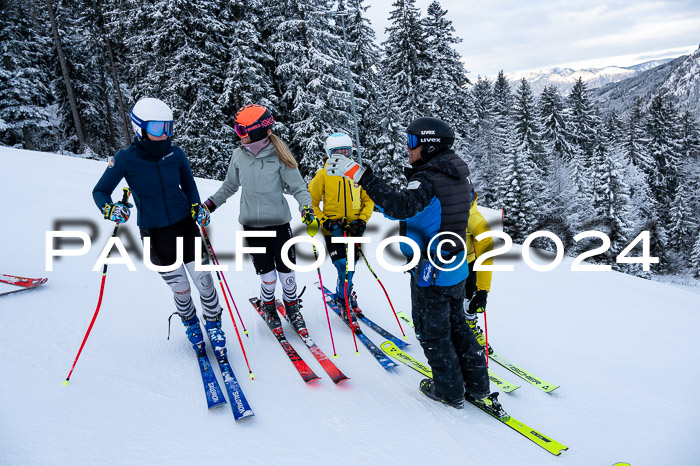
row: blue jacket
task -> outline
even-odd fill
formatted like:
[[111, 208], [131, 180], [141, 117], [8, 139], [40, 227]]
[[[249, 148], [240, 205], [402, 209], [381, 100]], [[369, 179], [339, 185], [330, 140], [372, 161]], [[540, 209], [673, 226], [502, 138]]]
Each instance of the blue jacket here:
[[[463, 281], [469, 274], [467, 261], [465, 259], [466, 228], [468, 223], [471, 201], [472, 189], [468, 166], [453, 151], [447, 150], [433, 157], [429, 162], [406, 170], [406, 176], [409, 182], [407, 188], [397, 191], [369, 171], [362, 176], [360, 184], [386, 217], [401, 220], [400, 229], [401, 235], [411, 238], [419, 245], [422, 257], [427, 257], [429, 253], [435, 260], [435, 252], [441, 239], [451, 239], [456, 243], [452, 246], [443, 243], [441, 254], [455, 260], [445, 265], [438, 263], [441, 267], [449, 269], [464, 261], [461, 266], [449, 271], [438, 271], [434, 285], [451, 286]], [[401, 251], [410, 260], [414, 251], [405, 243], [401, 243]], [[431, 243], [431, 240], [439, 233], [450, 233], [440, 237]]]
[[191, 215], [191, 204], [200, 204], [200, 198], [188, 160], [182, 149], [176, 146], [171, 146], [168, 139], [168, 144], [158, 146], [158, 150], [162, 155], [151, 153], [143, 142], [135, 140], [130, 147], [120, 150], [114, 157], [93, 190], [93, 199], [100, 210], [105, 204], [112, 202], [111, 194], [124, 177], [131, 190], [138, 213], [137, 224], [141, 229], [160, 228], [174, 224]]

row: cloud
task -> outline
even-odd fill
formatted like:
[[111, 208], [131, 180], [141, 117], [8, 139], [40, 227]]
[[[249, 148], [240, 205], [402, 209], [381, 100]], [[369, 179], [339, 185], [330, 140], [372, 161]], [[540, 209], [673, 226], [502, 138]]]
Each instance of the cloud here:
[[[443, 0], [439, 2], [448, 12], [447, 18], [453, 22], [457, 35], [464, 40], [456, 46], [472, 75], [493, 75], [503, 68], [507, 73], [618, 56], [642, 55], [677, 48], [700, 43], [700, 2], [696, 0], [672, 1], [613, 1], [589, 0], [585, 2], [569, 0], [531, 1], [497, 0], [491, 1]], [[368, 12], [380, 40], [384, 39], [384, 27], [388, 26], [388, 18], [393, 6], [388, 2], [373, 2]], [[424, 13], [432, 0], [417, 0], [416, 4]]]

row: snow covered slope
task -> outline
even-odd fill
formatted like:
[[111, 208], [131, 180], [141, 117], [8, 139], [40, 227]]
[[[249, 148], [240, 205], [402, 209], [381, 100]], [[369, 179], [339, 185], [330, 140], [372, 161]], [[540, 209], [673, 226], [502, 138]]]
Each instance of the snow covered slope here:
[[[95, 309], [102, 274], [90, 271], [112, 229], [92, 203], [91, 190], [107, 163], [0, 147], [0, 196], [3, 200], [3, 227], [0, 231], [0, 273], [50, 278], [40, 289], [0, 297], [3, 334], [0, 345], [0, 461], [2, 465], [244, 464], [557, 465], [610, 465], [622, 460], [634, 465], [697, 464], [700, 373], [697, 369], [700, 296], [678, 288], [617, 273], [570, 273], [571, 259], [567, 259], [553, 272], [537, 273], [520, 261], [518, 248], [500, 263], [513, 263], [516, 271], [495, 273], [488, 308], [489, 339], [501, 354], [561, 388], [548, 395], [492, 363], [493, 372], [523, 387], [500, 398], [510, 414], [570, 447], [556, 458], [470, 405], [460, 412], [426, 399], [417, 389], [421, 376], [404, 366], [387, 373], [362, 347], [356, 356], [350, 334], [337, 317], [330, 316], [339, 358], [334, 361], [352, 380], [335, 387], [299, 339], [290, 334], [290, 342], [323, 380], [305, 385], [261, 319], [245, 302], [258, 291], [258, 280], [246, 259], [242, 272], [235, 272], [232, 260], [227, 277], [250, 335], [244, 342], [256, 380], [249, 381], [227, 310], [223, 319], [233, 366], [256, 416], [235, 424], [229, 407], [208, 412], [195, 357], [178, 320], [174, 319], [170, 340], [166, 340], [168, 316], [174, 311], [170, 289], [138, 260], [136, 273], [119, 264], [109, 267], [102, 309], [68, 387], [62, 385]], [[44, 272], [45, 234], [57, 220], [94, 223], [99, 228], [88, 255], [58, 259], [52, 272]], [[303, 309], [312, 337], [328, 355], [333, 354], [324, 310], [313, 272], [297, 274], [301, 285], [307, 285]], [[380, 270], [373, 251], [381, 235], [396, 227], [375, 213], [369, 225], [377, 227], [365, 251], [399, 310], [410, 310], [407, 276]], [[359, 298], [368, 316], [396, 334], [399, 330], [380, 288], [362, 264], [356, 276]], [[209, 234], [219, 255], [233, 252], [238, 196], [214, 213]], [[407, 328], [410, 355], [425, 360], [413, 333]], [[219, 182], [197, 179], [203, 198], [218, 188]], [[328, 260], [322, 268], [324, 281], [332, 284], [335, 274]], [[134, 217], [123, 228], [140, 245]], [[379, 336], [368, 330], [368, 337], [380, 344]], [[86, 229], [74, 224], [63, 229]]]

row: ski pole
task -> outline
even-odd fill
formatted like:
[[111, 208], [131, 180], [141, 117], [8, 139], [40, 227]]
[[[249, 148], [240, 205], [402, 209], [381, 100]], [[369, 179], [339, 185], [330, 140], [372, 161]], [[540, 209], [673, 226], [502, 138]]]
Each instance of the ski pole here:
[[[346, 260], [345, 271], [344, 292], [344, 296], [348, 321], [350, 326], [353, 337], [353, 341], [355, 346], [356, 354], [360, 355], [356, 340], [355, 331], [352, 324], [352, 311], [349, 304], [348, 295], [348, 278], [349, 256], [349, 248], [346, 242]], [[344, 237], [347, 237], [347, 234], [344, 230], [343, 233]], [[345, 223], [347, 219], [343, 218], [343, 223]], [[342, 311], [341, 316], [342, 318]], [[358, 325], [359, 328], [359, 322]]]
[[[245, 335], [248, 337], [248, 332], [246, 328], [243, 320], [241, 316], [231, 292], [223, 271], [221, 271], [221, 275], [223, 279], [225, 285], [238, 316], [242, 326]], [[206, 232], [202, 227], [204, 240], [213, 257], [213, 262], [217, 265], [219, 265], [218, 259], [213, 248]]]
[[[216, 275], [218, 279], [229, 313], [233, 322], [234, 327], [245, 361], [249, 371], [250, 380], [254, 380], [254, 376], [250, 367], [246, 352], [241, 339], [240, 334], [229, 303], [228, 298], [225, 292], [220, 273], [217, 269], [216, 271]], [[211, 249], [211, 244], [208, 240], [204, 227], [200, 226], [202, 232], [207, 246], [207, 253], [210, 260], [214, 263], [213, 253], [213, 249]]]
[[[338, 357], [335, 346], [334, 341], [329, 315], [324, 286], [322, 280], [320, 266], [317, 269], [317, 271], [323, 300], [330, 334], [333, 350], [333, 357], [336, 358]], [[307, 234], [312, 237], [316, 235], [318, 231], [320, 224], [319, 220], [315, 218], [315, 222], [313, 222], [307, 226]], [[316, 262], [318, 259], [318, 254], [314, 244], [312, 244], [315, 260]]]
[[362, 256], [366, 265], [374, 277], [380, 285], [389, 303], [398, 324], [402, 333], [403, 339], [408, 339], [404, 332], [401, 324], [393, 305], [385, 288], [381, 281], [371, 267], [368, 262], [363, 252], [360, 249], [360, 253]]
[[[69, 385], [69, 381], [75, 367], [92, 329], [100, 309], [105, 285], [107, 269], [106, 260], [103, 268], [98, 302], [93, 316], [74, 361], [70, 371], [66, 379], [63, 383], [63, 385]], [[126, 206], [130, 195], [130, 189], [125, 187], [123, 190], [123, 197], [120, 203]], [[117, 221], [110, 239], [116, 237], [120, 223]], [[108, 259], [111, 249], [107, 256]]]

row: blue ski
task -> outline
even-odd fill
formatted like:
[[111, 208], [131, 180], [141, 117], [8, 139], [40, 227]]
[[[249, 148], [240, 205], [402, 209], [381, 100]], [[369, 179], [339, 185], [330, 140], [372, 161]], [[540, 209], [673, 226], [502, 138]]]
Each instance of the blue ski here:
[[[399, 366], [386, 356], [360, 329], [358, 325], [354, 332], [357, 337], [367, 348], [376, 360], [387, 370]], [[352, 331], [352, 325], [342, 317], [339, 309], [335, 302], [335, 295], [324, 287], [323, 289], [327, 304]], [[321, 289], [320, 285], [316, 285]]]
[[200, 343], [195, 351], [197, 355], [207, 400], [208, 408], [210, 409], [227, 403], [219, 384], [213, 371], [212, 366], [206, 352], [204, 343]]
[[230, 364], [226, 356], [225, 355], [222, 359], [219, 354], [216, 354], [219, 366], [230, 401], [235, 421], [245, 418], [255, 416], [237, 380]]
[[361, 309], [358, 307], [356, 311], [354, 311], [357, 317], [373, 330], [387, 340], [392, 341], [396, 346], [400, 348], [404, 348], [410, 345], [410, 344], [395, 336], [365, 316]]

